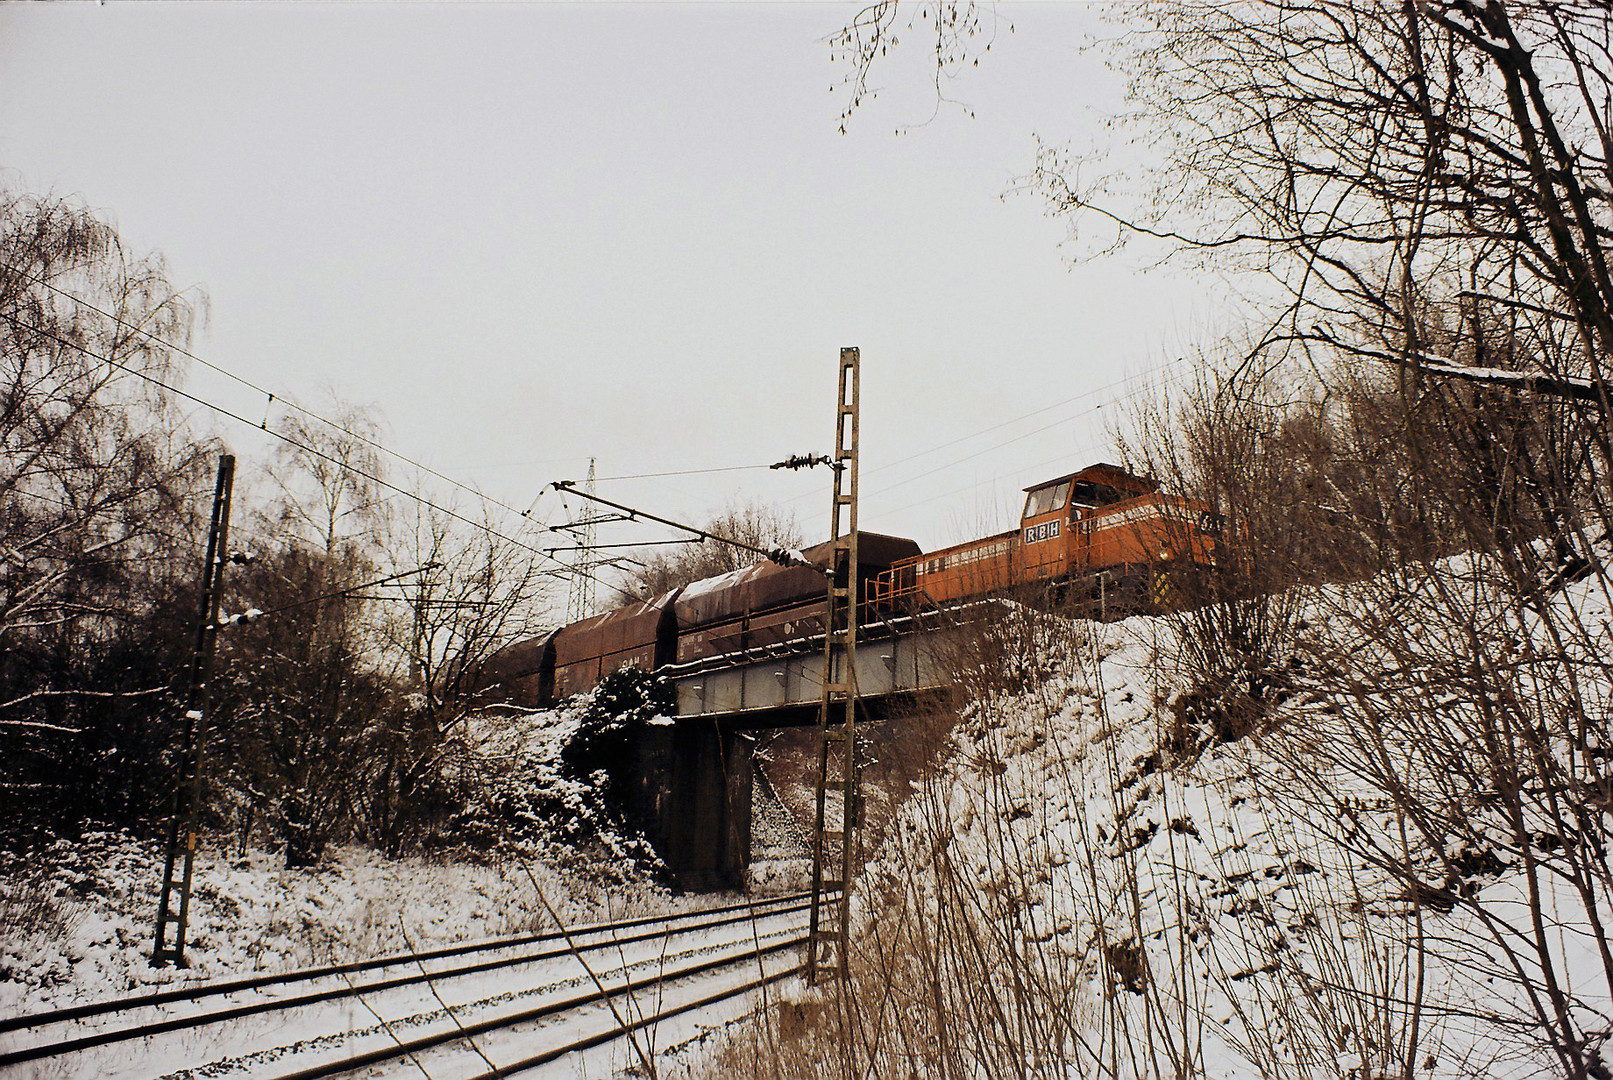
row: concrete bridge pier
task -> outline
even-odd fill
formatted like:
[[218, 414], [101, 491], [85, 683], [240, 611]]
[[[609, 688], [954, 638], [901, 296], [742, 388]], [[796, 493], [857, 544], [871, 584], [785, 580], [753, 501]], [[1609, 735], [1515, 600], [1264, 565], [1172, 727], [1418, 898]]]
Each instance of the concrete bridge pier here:
[[695, 717], [651, 725], [639, 745], [637, 802], [646, 835], [670, 869], [675, 884], [682, 888], [699, 890], [741, 888], [750, 862], [754, 736], [725, 726], [714, 717]]
[[[676, 693], [677, 717], [651, 725], [640, 745], [638, 801], [647, 836], [667, 864], [677, 885], [690, 889], [742, 888], [751, 853], [752, 730], [816, 725], [823, 692], [824, 655], [805, 640], [780, 649], [743, 652], [662, 669]], [[855, 676], [864, 715], [880, 720], [924, 702], [950, 685], [951, 662], [958, 646], [956, 632], [940, 628], [940, 616], [932, 614], [900, 616], [865, 629], [866, 639], [858, 649]]]

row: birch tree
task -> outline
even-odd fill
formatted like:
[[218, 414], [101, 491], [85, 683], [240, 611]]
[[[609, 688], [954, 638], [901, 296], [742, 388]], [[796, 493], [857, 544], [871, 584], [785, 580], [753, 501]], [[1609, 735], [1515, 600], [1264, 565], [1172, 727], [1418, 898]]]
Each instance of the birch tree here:
[[[164, 740], [160, 731], [172, 675], [159, 648], [146, 648], [131, 662], [123, 647], [148, 636], [166, 617], [191, 550], [203, 471], [212, 449], [182, 431], [171, 390], [184, 374], [182, 351], [201, 311], [201, 298], [171, 286], [161, 257], [129, 253], [111, 224], [73, 201], [0, 190], [0, 763], [0, 814], [13, 822], [75, 819], [83, 813], [145, 813], [152, 762]], [[126, 780], [115, 793], [106, 791], [109, 776]]]

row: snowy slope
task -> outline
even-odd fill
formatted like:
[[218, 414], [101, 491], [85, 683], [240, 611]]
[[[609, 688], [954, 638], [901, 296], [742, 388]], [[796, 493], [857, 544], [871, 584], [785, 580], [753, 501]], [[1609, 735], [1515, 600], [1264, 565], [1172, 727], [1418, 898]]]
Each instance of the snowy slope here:
[[[1246, 731], [1183, 733], [1181, 696], [1190, 686], [1169, 621], [1141, 617], [1106, 626], [1026, 614], [1030, 630], [1003, 632], [992, 663], [966, 676], [970, 693], [941, 774], [915, 786], [896, 832], [866, 869], [858, 896], [855, 1002], [849, 1021], [823, 992], [799, 998], [817, 1023], [777, 1030], [771, 1017], [690, 1065], [692, 1074], [802, 1076], [836, 1069], [848, 1044], [865, 1054], [872, 1075], [1197, 1076], [1216, 1077], [1523, 1077], [1563, 1075], [1535, 1009], [1551, 1012], [1540, 989], [1549, 979], [1562, 993], [1593, 1077], [1608, 1076], [1599, 1048], [1613, 1026], [1605, 948], [1607, 877], [1575, 882], [1544, 821], [1520, 816], [1517, 830], [1539, 841], [1532, 872], [1507, 844], [1506, 800], [1472, 802], [1441, 767], [1483, 772], [1481, 747], [1417, 745], [1449, 728], [1453, 740], [1478, 730], [1491, 702], [1428, 690], [1444, 660], [1434, 600], [1396, 598], [1397, 632], [1373, 638], [1361, 599], [1338, 587], [1307, 595], [1292, 683]], [[1581, 627], [1584, 658], [1524, 611], [1502, 655], [1538, 657], [1534, 670], [1519, 662], [1495, 685], [1535, 692], [1519, 711], [1551, 718], [1567, 707], [1551, 695], [1567, 655], [1580, 682], [1576, 707], [1597, 731], [1607, 725], [1609, 617], [1604, 583], [1595, 577], [1557, 597], [1556, 623]], [[1399, 810], [1381, 774], [1351, 764], [1377, 761], [1436, 818]], [[1541, 754], [1562, 757], [1595, 781], [1595, 757], [1540, 737]], [[1409, 708], [1404, 727], [1362, 728], [1384, 702]], [[1606, 805], [1578, 807], [1586, 836], [1604, 835]], [[1584, 862], [1603, 873], [1608, 861], [1593, 850]]]

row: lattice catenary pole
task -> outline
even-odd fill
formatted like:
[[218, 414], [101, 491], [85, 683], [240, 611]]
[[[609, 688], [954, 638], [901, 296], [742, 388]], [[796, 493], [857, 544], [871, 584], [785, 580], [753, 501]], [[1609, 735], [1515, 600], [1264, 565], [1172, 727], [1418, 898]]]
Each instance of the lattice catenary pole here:
[[[225, 454], [220, 460], [202, 580], [199, 618], [179, 751], [151, 964], [159, 967], [169, 963], [186, 967], [185, 949], [202, 784], [202, 756], [211, 669], [219, 627], [222, 573], [225, 565], [235, 457]], [[181, 875], [175, 878], [176, 865]]]
[[859, 422], [860, 356], [858, 348], [844, 348], [840, 352], [831, 529], [831, 555], [824, 646], [824, 681], [818, 721], [818, 760], [807, 978], [813, 984], [833, 970], [844, 980], [848, 972], [848, 941], [853, 856], [860, 797], [855, 731], [857, 696], [855, 671], [859, 585], [857, 514]]
[[[594, 614], [596, 595], [596, 572], [599, 566], [599, 561], [595, 548], [599, 515], [593, 510], [592, 503], [585, 503], [578, 523], [580, 528], [576, 531], [578, 554], [569, 595], [568, 622], [575, 623]], [[595, 492], [596, 460], [591, 458], [583, 495], [592, 496]]]

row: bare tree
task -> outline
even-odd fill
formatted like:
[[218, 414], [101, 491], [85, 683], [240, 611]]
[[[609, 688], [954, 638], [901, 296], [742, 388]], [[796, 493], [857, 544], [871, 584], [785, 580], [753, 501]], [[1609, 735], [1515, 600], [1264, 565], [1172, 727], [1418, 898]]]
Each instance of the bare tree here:
[[89, 578], [149, 556], [172, 539], [168, 530], [197, 475], [200, 449], [175, 445], [176, 420], [164, 382], [179, 375], [178, 349], [188, 339], [196, 304], [168, 286], [159, 257], [134, 258], [125, 252], [112, 228], [73, 203], [3, 193], [0, 200], [0, 385], [0, 553], [0, 645], [14, 647], [20, 636], [90, 617], [117, 614], [83, 587]]
[[[207, 448], [184, 436], [168, 390], [183, 375], [180, 355], [199, 311], [199, 299], [172, 289], [159, 256], [138, 257], [126, 251], [112, 226], [72, 201], [0, 191], [0, 547], [0, 748], [4, 779], [5, 818], [18, 823], [33, 819], [56, 796], [66, 817], [122, 810], [142, 815], [151, 784], [133, 781], [160, 750], [165, 690], [174, 675], [148, 637], [174, 593], [174, 546], [190, 551], [196, 496]], [[81, 767], [93, 748], [113, 749], [109, 759], [132, 765], [131, 784], [108, 806], [95, 801], [110, 794], [104, 782], [86, 782]], [[132, 665], [120, 646], [136, 639], [147, 643]]]
[[840, 116], [840, 133], [845, 134], [854, 114], [878, 97], [878, 88], [869, 77], [904, 37], [917, 36], [926, 51], [935, 107], [931, 120], [945, 106], [953, 106], [973, 117], [967, 105], [950, 97], [949, 86], [971, 68], [978, 66], [980, 57], [990, 52], [999, 30], [1013, 31], [1013, 24], [1002, 21], [996, 6], [968, 0], [951, 0], [939, 3], [915, 2], [904, 4], [896, 0], [877, 0], [860, 8], [850, 22], [828, 38], [833, 60], [843, 65], [847, 73], [841, 83], [847, 95]]
[[356, 408], [341, 407], [334, 426], [316, 425], [295, 414], [282, 422], [285, 444], [269, 472], [281, 490], [258, 523], [260, 559], [236, 580], [243, 605], [275, 613], [270, 618], [243, 626], [229, 637], [233, 748], [238, 776], [254, 806], [267, 813], [292, 868], [316, 862], [326, 844], [352, 821], [364, 756], [364, 734], [384, 711], [390, 692], [379, 670], [371, 600], [352, 587], [377, 574], [382, 514], [374, 422]]
[[[1213, 510], [1214, 560], [1208, 565], [1158, 568], [1164, 615], [1176, 631], [1177, 662], [1191, 687], [1177, 702], [1178, 729], [1169, 741], [1179, 755], [1195, 749], [1201, 737], [1228, 740], [1259, 726], [1274, 692], [1285, 686], [1285, 664], [1300, 610], [1291, 586], [1329, 572], [1341, 551], [1317, 526], [1317, 504], [1304, 465], [1310, 451], [1295, 422], [1315, 415], [1302, 407], [1298, 388], [1288, 389], [1286, 404], [1277, 400], [1267, 385], [1231, 386], [1210, 366], [1177, 398], [1139, 404], [1121, 443], [1123, 457], [1171, 491], [1187, 495]], [[1188, 534], [1206, 523], [1174, 518], [1166, 524]]]
[[421, 837], [451, 803], [445, 774], [462, 758], [464, 725], [478, 705], [495, 655], [508, 644], [532, 637], [541, 629], [552, 574], [541, 569], [537, 553], [507, 540], [490, 528], [478, 529], [420, 503], [414, 510], [395, 516], [388, 533], [387, 569], [400, 576], [388, 590], [391, 601], [381, 622], [382, 640], [390, 657], [407, 668], [390, 674], [402, 700], [369, 731], [363, 813], [367, 831], [384, 849], [394, 853]]
[[287, 415], [279, 424], [285, 440], [269, 473], [281, 491], [273, 507], [278, 534], [294, 543], [323, 551], [330, 560], [374, 560], [379, 542], [378, 528], [383, 519], [382, 466], [377, 445], [379, 433], [377, 421], [363, 409], [339, 401], [332, 412], [334, 425], [320, 423], [299, 412]]
[[388, 641], [408, 663], [407, 685], [424, 695], [425, 708], [438, 713], [459, 713], [473, 698], [489, 658], [506, 644], [532, 636], [541, 626], [553, 572], [542, 568], [540, 555], [501, 536], [491, 525], [478, 529], [423, 505], [408, 513], [391, 531], [387, 567], [400, 576], [398, 591], [402, 604], [388, 626]]
[[1105, 220], [1123, 241], [1139, 236], [1229, 258], [1265, 274], [1284, 299], [1260, 347], [1292, 346], [1541, 390], [1607, 409], [1602, 370], [1613, 347], [1613, 286], [1606, 249], [1613, 208], [1613, 115], [1608, 96], [1613, 18], [1604, 6], [1462, 0], [1396, 5], [1330, 0], [1301, 7], [1278, 2], [1223, 4], [1175, 0], [1125, 9], [1121, 59], [1132, 76], [1133, 124], [1159, 146], [1167, 167], [1141, 177], [1099, 176], [1099, 161], [1045, 152], [1036, 175], [1057, 210], [1089, 225]]
[[[1605, 367], [1613, 353], [1613, 94], [1613, 17], [1606, 5], [1458, 0], [1418, 3], [1156, 0], [1116, 7], [1113, 58], [1130, 79], [1131, 108], [1112, 129], [1153, 150], [1142, 166], [1112, 166], [1117, 140], [1086, 154], [1045, 145], [1030, 181], [1077, 230], [1099, 236], [1098, 251], [1140, 239], [1263, 276], [1277, 308], [1249, 357], [1336, 355], [1540, 393], [1578, 403], [1586, 412], [1584, 438], [1607, 460]], [[922, 26], [938, 81], [986, 53], [991, 23], [972, 2], [889, 3], [866, 6], [832, 42], [853, 89], [850, 109], [866, 100], [870, 77], [906, 27]]]

